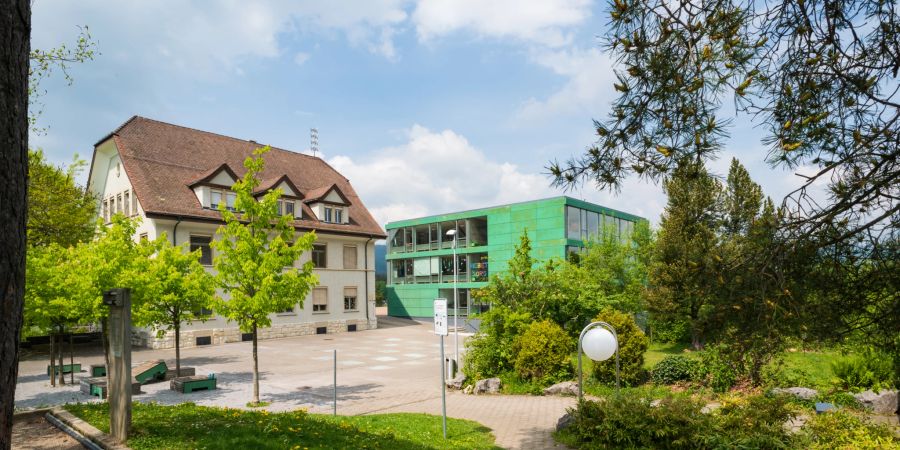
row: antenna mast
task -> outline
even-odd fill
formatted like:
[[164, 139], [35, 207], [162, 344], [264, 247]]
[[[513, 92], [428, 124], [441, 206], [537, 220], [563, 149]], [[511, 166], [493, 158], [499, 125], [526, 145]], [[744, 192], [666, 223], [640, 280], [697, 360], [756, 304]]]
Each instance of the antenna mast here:
[[318, 132], [317, 128], [310, 128], [310, 149], [313, 156], [317, 156], [319, 150], [318, 137]]

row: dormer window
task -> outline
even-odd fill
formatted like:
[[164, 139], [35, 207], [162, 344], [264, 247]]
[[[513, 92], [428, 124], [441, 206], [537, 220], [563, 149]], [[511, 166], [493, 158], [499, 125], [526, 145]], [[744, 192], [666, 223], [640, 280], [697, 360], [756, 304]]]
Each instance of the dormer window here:
[[210, 208], [217, 210], [224, 199], [226, 209], [230, 211], [234, 211], [234, 206], [236, 198], [236, 194], [233, 192], [220, 189], [210, 189]]
[[333, 221], [333, 208], [325, 206], [324, 222], [328, 223], [332, 223]]
[[277, 209], [278, 215], [283, 216], [287, 216], [294, 217], [295, 206], [295, 202], [292, 200], [283, 200], [279, 199], [277, 202]]
[[341, 208], [335, 208], [334, 211], [334, 222], [337, 223], [343, 223], [342, 215], [343, 212]]

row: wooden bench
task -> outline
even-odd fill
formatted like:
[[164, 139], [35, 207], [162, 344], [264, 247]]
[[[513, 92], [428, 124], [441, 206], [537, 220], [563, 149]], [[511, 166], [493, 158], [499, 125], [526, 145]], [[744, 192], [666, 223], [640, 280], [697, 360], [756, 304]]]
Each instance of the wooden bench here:
[[[183, 377], [196, 376], [196, 369], [193, 367], [182, 367], [180, 370], [180, 376]], [[170, 368], [165, 375], [164, 380], [169, 381], [176, 378], [176, 372], [174, 368]]]
[[170, 389], [178, 392], [187, 393], [199, 390], [214, 390], [217, 388], [215, 376], [204, 376], [190, 376], [173, 378], [170, 382]]
[[[78, 372], [82, 371], [80, 363], [75, 363], [73, 364], [64, 364], [62, 367], [62, 373], [67, 374], [73, 372], [74, 367], [74, 372]], [[54, 367], [56, 375], [60, 373], [60, 366], [57, 365]], [[49, 377], [51, 374], [51, 366], [49, 364], [46, 372]]]
[[89, 366], [90, 376], [93, 377], [102, 377], [106, 376], [106, 368], [105, 364], [94, 364]]
[[[98, 396], [102, 398], [107, 398], [108, 394], [107, 387], [107, 377], [88, 377], [81, 380], [80, 390], [87, 395]], [[142, 384], [132, 377], [131, 387], [132, 391], [132, 395], [137, 395], [143, 393], [140, 389], [141, 385]]]
[[133, 366], [132, 371], [134, 378], [142, 384], [153, 381], [160, 381], [164, 379], [168, 369], [165, 362], [162, 360], [152, 360], [140, 364], [136, 366]]

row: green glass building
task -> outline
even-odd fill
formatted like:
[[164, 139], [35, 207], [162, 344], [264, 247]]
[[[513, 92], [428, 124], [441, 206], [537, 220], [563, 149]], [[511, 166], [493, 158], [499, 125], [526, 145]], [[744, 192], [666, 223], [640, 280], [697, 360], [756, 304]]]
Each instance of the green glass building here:
[[473, 305], [470, 301], [470, 290], [486, 286], [489, 276], [506, 271], [522, 232], [526, 228], [532, 244], [532, 256], [537, 260], [547, 260], [551, 258], [565, 258], [568, 252], [578, 251], [589, 237], [610, 227], [621, 235], [629, 233], [637, 222], [646, 220], [637, 216], [568, 197], [561, 196], [551, 198], [387, 223], [387, 275], [386, 296], [389, 315], [401, 317], [431, 317], [433, 313], [432, 305], [435, 298], [447, 298], [449, 313], [453, 315], [454, 257], [454, 238], [448, 231], [455, 230], [457, 237], [456, 260], [459, 293], [459, 316], [466, 316], [482, 305]]

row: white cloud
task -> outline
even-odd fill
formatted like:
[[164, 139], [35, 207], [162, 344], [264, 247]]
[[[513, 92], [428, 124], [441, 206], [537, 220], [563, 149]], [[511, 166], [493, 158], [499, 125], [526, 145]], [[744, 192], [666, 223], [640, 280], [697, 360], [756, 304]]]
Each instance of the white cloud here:
[[565, 29], [582, 23], [590, 16], [591, 0], [494, 0], [490, 1], [474, 0], [423, 0], [418, 3], [412, 16], [412, 20], [416, 27], [419, 38], [425, 41], [458, 31], [469, 30], [480, 36], [495, 38], [513, 38], [536, 44], [555, 47], [563, 45], [571, 41], [571, 37]]
[[612, 62], [607, 54], [595, 48], [585, 50], [575, 49], [533, 51], [531, 57], [532, 61], [550, 70], [566, 79], [562, 87], [542, 100], [532, 98], [524, 102], [515, 115], [515, 120], [521, 122], [538, 121], [556, 116], [577, 115], [581, 117], [592, 117], [601, 118], [601, 112], [607, 110], [614, 95], [612, 86], [614, 78]]
[[303, 52], [299, 52], [295, 54], [294, 58], [294, 62], [298, 65], [302, 66], [306, 61], [308, 61], [311, 55], [308, 53]]
[[[401, 145], [376, 151], [364, 158], [355, 159], [347, 156], [336, 156], [327, 162], [349, 179], [372, 213], [381, 224], [403, 219], [563, 195], [564, 193], [549, 186], [550, 179], [545, 174], [530, 173], [511, 163], [494, 161], [484, 152], [475, 147], [463, 136], [451, 130], [436, 132], [415, 124], [407, 133], [407, 141]], [[622, 194], [600, 193], [590, 188], [568, 195], [647, 217], [655, 222], [665, 201], [657, 187], [633, 180], [627, 183]]]

